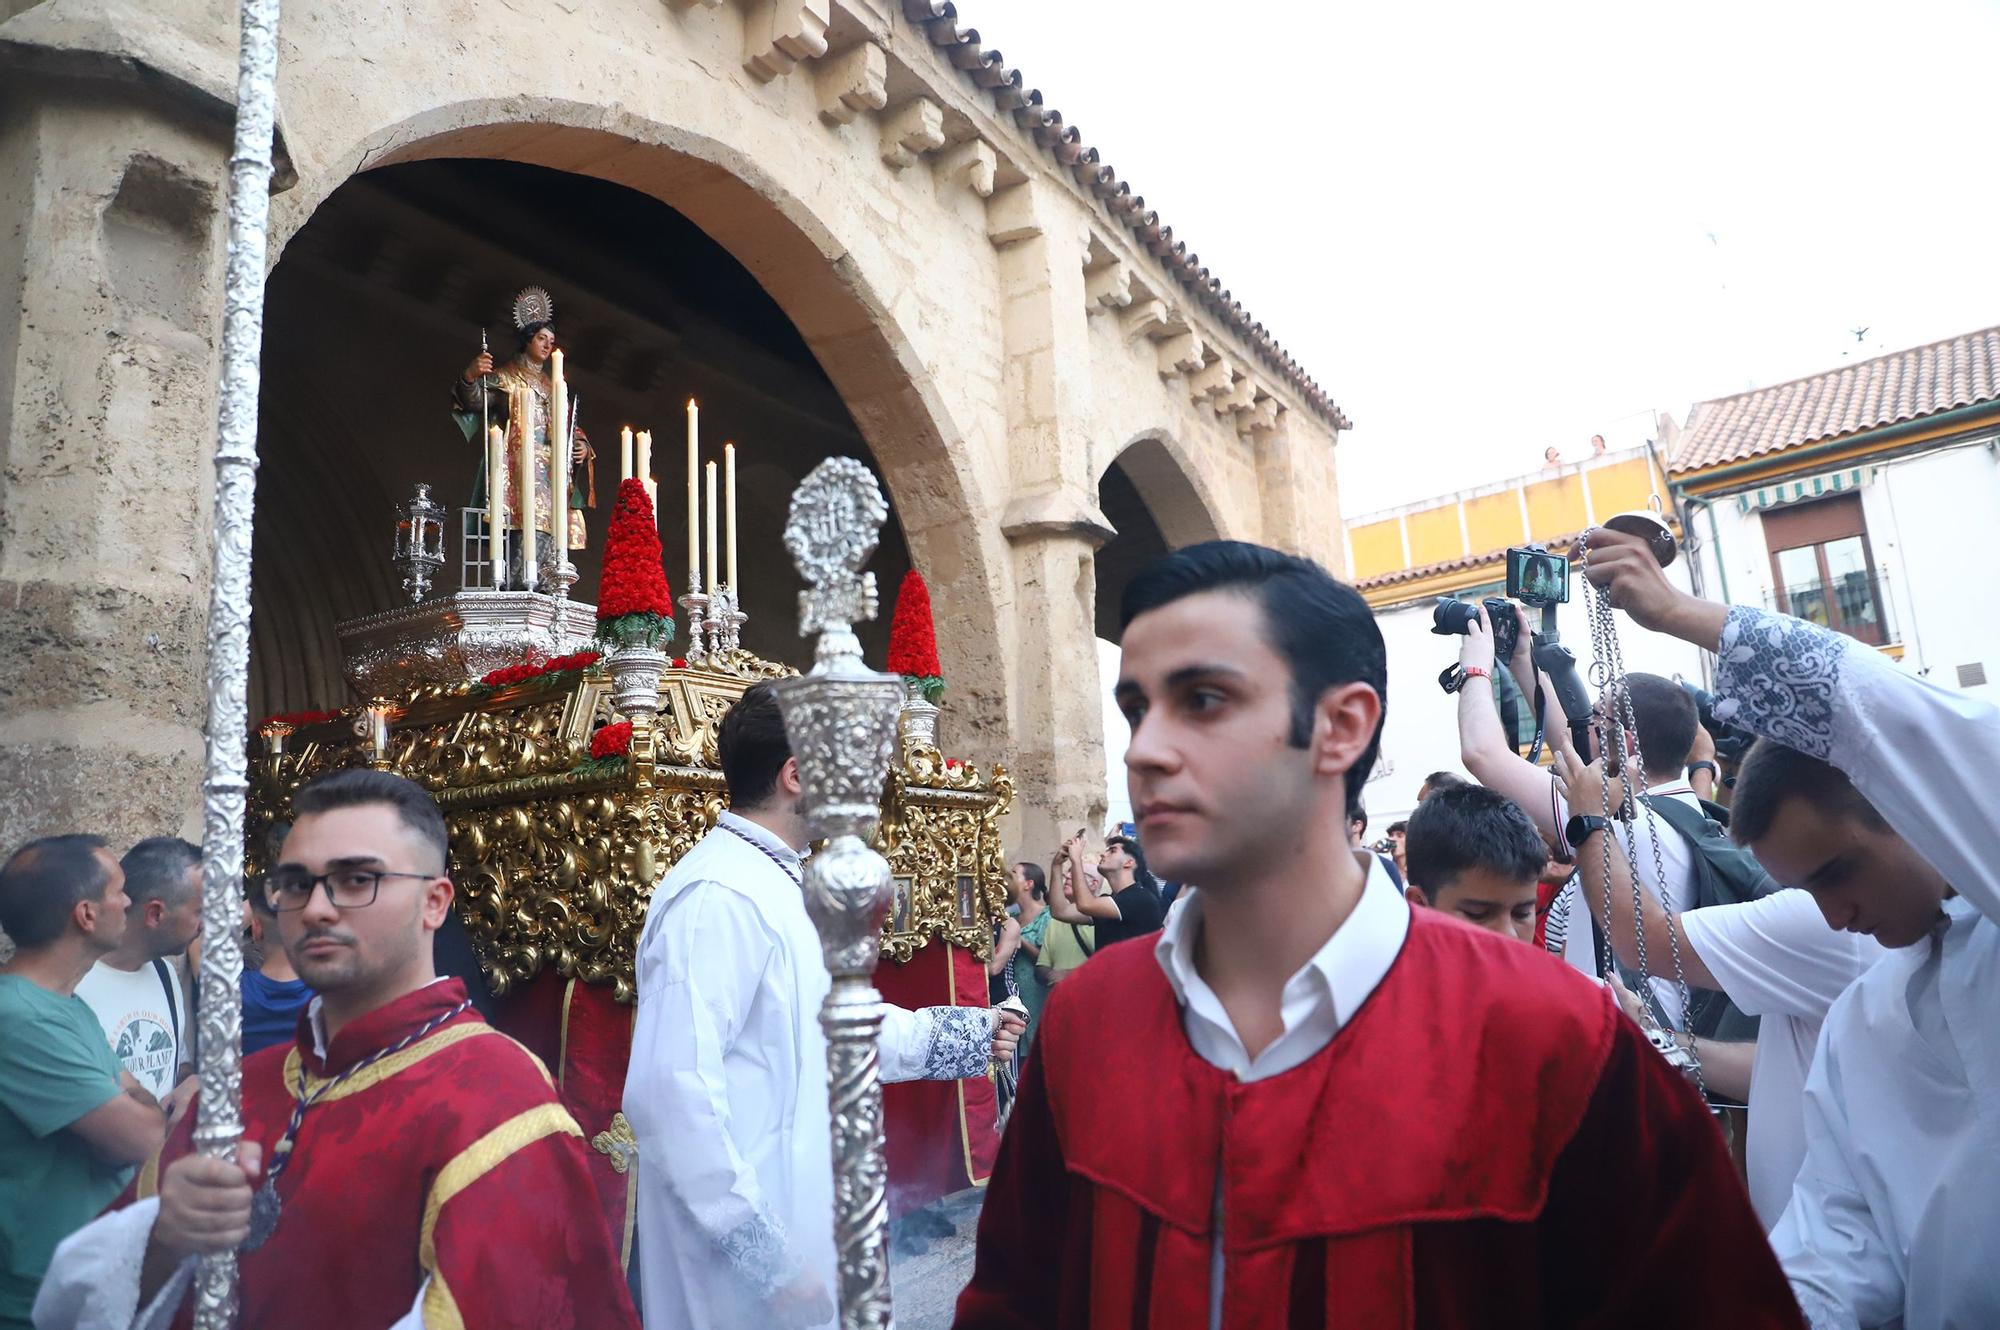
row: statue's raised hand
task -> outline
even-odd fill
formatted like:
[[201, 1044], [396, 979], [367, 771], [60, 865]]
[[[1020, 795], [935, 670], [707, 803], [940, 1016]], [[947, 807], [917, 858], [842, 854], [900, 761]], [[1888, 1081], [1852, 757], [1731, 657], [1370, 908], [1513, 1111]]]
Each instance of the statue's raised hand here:
[[494, 362], [490, 353], [483, 351], [474, 358], [464, 374], [464, 379], [468, 384], [494, 372]]

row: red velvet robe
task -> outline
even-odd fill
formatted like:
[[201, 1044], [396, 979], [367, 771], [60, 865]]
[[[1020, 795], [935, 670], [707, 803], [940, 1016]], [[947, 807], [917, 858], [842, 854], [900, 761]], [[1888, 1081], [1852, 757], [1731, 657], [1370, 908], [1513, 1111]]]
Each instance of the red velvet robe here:
[[1149, 945], [1107, 947], [1051, 995], [1003, 1142], [980, 1222], [975, 1272], [956, 1309], [960, 1328], [1179, 1330], [1208, 1324], [1212, 1210], [1221, 1173], [1225, 1260], [1223, 1322], [1233, 1330], [1294, 1330], [1298, 1327], [1795, 1327], [1803, 1322], [1704, 1105], [1600, 991], [1545, 953], [1418, 909], [1389, 973], [1329, 1045], [1297, 1068], [1248, 1085], [1199, 1058], [1187, 1041], [1174, 997]]
[[[470, 1009], [401, 1053], [391, 1054], [319, 1099], [306, 1113], [289, 1163], [278, 1182], [283, 1218], [269, 1242], [240, 1259], [241, 1326], [308, 1330], [388, 1326], [409, 1313], [427, 1276], [425, 1326], [531, 1326], [553, 1330], [637, 1330], [638, 1320], [588, 1171], [593, 1157], [539, 1062]], [[321, 1061], [304, 1018], [297, 1045], [267, 1048], [245, 1060], [243, 1076], [245, 1139], [262, 1143], [267, 1164], [290, 1118], [301, 1063], [311, 1086], [408, 1035], [466, 998], [462, 982], [451, 978], [406, 995], [343, 1027]], [[195, 1115], [189, 1113], [117, 1204], [154, 1194], [161, 1168], [189, 1152]], [[185, 1303], [175, 1325], [191, 1324]]]

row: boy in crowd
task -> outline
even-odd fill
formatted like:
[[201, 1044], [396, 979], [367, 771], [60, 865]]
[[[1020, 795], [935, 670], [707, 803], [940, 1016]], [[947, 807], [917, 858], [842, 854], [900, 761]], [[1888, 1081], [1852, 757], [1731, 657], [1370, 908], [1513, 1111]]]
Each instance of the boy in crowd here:
[[1504, 937], [1532, 943], [1536, 929], [1539, 880], [1547, 857], [1546, 848], [1530, 817], [1508, 798], [1481, 786], [1460, 785], [1441, 788], [1424, 801], [1409, 819], [1405, 850], [1411, 878], [1404, 894], [1413, 905], [1427, 906]]

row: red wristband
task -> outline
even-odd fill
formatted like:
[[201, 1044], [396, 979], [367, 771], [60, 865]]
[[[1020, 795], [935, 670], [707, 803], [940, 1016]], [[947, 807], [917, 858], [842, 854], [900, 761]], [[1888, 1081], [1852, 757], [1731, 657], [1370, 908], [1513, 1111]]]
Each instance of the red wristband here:
[[1484, 677], [1491, 683], [1493, 674], [1485, 668], [1477, 666], [1471, 666], [1462, 668], [1462, 674], [1467, 677]]

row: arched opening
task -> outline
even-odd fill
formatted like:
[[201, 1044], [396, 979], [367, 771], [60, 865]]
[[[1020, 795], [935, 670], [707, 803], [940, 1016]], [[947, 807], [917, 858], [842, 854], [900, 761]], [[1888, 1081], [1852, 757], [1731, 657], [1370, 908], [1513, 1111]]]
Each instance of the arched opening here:
[[[779, 540], [793, 486], [825, 456], [856, 456], [879, 469], [894, 509], [872, 569], [892, 588], [912, 559], [900, 522], [908, 478], [876, 456], [807, 339], [755, 276], [690, 219], [650, 195], [607, 180], [501, 159], [435, 158], [384, 167], [352, 177], [326, 197], [288, 243], [269, 280], [260, 438], [262, 465], [255, 545], [252, 715], [345, 702], [334, 624], [406, 602], [390, 560], [394, 508], [422, 481], [450, 511], [443, 590], [458, 587], [457, 508], [469, 502], [479, 452], [449, 417], [449, 388], [479, 348], [482, 326], [499, 362], [516, 350], [509, 311], [515, 291], [531, 283], [551, 291], [580, 422], [597, 452], [595, 508], [587, 512], [588, 546], [575, 554], [578, 599], [592, 600], [617, 475], [620, 425], [652, 429], [667, 571], [677, 598], [686, 589], [685, 402], [699, 399], [704, 457], [718, 459], [724, 439], [737, 443], [746, 646], [766, 658], [803, 664], [806, 648], [796, 633], [796, 576]], [[865, 647], [880, 660], [887, 615], [862, 630]]]
[[1119, 639], [1118, 607], [1125, 585], [1139, 569], [1170, 550], [1216, 538], [1222, 534], [1213, 506], [1204, 496], [1196, 479], [1166, 439], [1148, 434], [1129, 443], [1108, 466], [1099, 481], [1099, 507], [1117, 535], [1095, 555], [1096, 631], [1099, 638], [1114, 643]]

